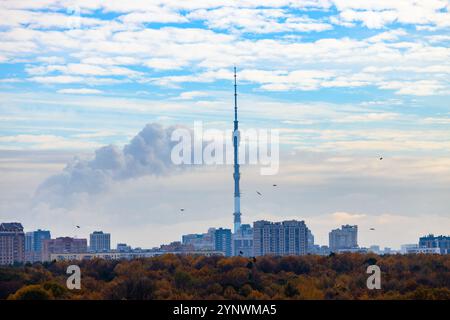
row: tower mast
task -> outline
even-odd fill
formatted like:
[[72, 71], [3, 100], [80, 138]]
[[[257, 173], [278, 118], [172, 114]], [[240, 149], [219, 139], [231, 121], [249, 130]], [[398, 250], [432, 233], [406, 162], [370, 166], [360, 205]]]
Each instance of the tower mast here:
[[234, 159], [234, 175], [233, 173], [234, 182], [234, 234], [238, 231], [241, 225], [240, 199], [240, 190], [239, 183], [240, 177], [238, 155], [238, 149], [240, 141], [240, 136], [238, 127], [237, 106], [237, 90], [236, 71], [236, 67], [234, 67], [234, 126], [233, 137]]

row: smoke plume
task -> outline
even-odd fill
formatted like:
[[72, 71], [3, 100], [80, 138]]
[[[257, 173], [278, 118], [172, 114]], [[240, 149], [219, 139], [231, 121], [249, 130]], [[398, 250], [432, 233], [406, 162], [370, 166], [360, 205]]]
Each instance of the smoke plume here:
[[74, 196], [89, 195], [105, 191], [114, 182], [149, 175], [162, 175], [168, 173], [173, 167], [170, 156], [172, 147], [176, 142], [171, 141], [171, 132], [177, 128], [173, 126], [165, 128], [158, 124], [148, 124], [127, 144], [121, 149], [112, 145], [105, 146], [96, 150], [93, 158], [89, 160], [75, 159], [68, 164], [61, 173], [52, 176], [45, 180], [38, 188], [35, 195], [35, 202], [45, 201], [55, 206], [63, 206], [63, 202]]

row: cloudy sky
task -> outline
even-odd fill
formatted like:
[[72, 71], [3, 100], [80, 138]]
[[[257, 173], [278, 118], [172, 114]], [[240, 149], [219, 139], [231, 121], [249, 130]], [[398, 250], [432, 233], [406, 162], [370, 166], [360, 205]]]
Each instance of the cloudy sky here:
[[194, 166], [179, 170], [166, 159], [170, 149], [170, 131], [173, 126], [193, 127], [194, 121], [202, 121], [205, 127], [226, 130], [232, 126], [232, 67], [238, 67], [240, 118], [241, 129], [277, 129], [280, 133], [280, 170], [276, 176], [260, 176], [258, 166], [242, 166], [242, 200], [243, 222], [249, 223], [257, 219], [305, 219], [320, 244], [328, 244], [328, 231], [345, 223], [359, 224], [359, 244], [398, 247], [402, 244], [417, 242], [419, 236], [427, 233], [448, 234], [450, 227], [450, 0], [366, 0], [244, 1], [198, 0], [181, 1], [137, 0], [36, 0], [10, 1], [0, 1], [0, 221], [21, 221], [27, 230], [49, 228], [55, 235], [87, 236], [91, 231], [101, 229], [112, 233], [112, 242], [127, 242], [134, 246], [149, 247], [180, 239], [182, 233], [203, 232], [210, 226], [232, 226], [232, 166]]

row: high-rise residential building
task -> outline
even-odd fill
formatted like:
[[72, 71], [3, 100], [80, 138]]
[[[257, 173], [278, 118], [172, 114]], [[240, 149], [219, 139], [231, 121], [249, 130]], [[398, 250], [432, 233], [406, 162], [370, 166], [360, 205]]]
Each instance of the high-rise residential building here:
[[329, 234], [329, 245], [331, 252], [337, 252], [340, 250], [349, 249], [353, 249], [358, 248], [357, 239], [357, 229], [358, 229], [356, 225], [350, 226], [352, 225], [342, 225], [341, 229], [336, 229], [332, 230]]
[[33, 232], [26, 232], [25, 235], [25, 253], [33, 251]]
[[90, 234], [90, 237], [89, 248], [91, 252], [106, 252], [110, 251], [111, 247], [110, 242], [110, 235], [109, 233], [105, 233], [102, 231], [94, 231], [94, 232]]
[[58, 237], [60, 238], [53, 239], [43, 240], [42, 247], [42, 257], [43, 261], [50, 261], [50, 254], [75, 253], [87, 253], [87, 239], [82, 239], [67, 237]]
[[224, 253], [226, 257], [227, 256], [231, 256], [232, 254], [232, 244], [231, 240], [232, 238], [231, 229], [226, 229], [220, 228], [215, 230], [214, 235], [214, 241], [215, 251], [219, 251]]
[[25, 260], [28, 262], [34, 262], [42, 260], [42, 244], [43, 240], [51, 239], [50, 231], [38, 229], [37, 231], [27, 232], [25, 235]]
[[314, 243], [314, 236], [311, 231], [312, 230], [307, 229], [307, 253], [311, 254], [315, 254], [316, 253], [316, 249]]
[[0, 223], [0, 265], [10, 265], [16, 263], [21, 263], [25, 261], [25, 235], [23, 231], [23, 226], [19, 223], [14, 222], [10, 223]]
[[254, 222], [253, 227], [253, 236], [254, 256], [270, 255], [278, 255], [282, 256], [287, 255], [305, 255], [307, 252], [307, 235], [308, 229], [304, 221], [299, 221], [295, 220], [279, 222], [271, 222], [262, 220]]
[[215, 250], [215, 244], [214, 246], [215, 236], [214, 237], [215, 232], [215, 228], [209, 228], [207, 233], [199, 234], [191, 234], [183, 235], [182, 237], [182, 241], [183, 245], [192, 245], [196, 251], [211, 251]]
[[419, 238], [419, 247], [422, 248], [439, 248], [441, 254], [450, 254], [450, 236], [435, 236], [431, 233], [430, 235], [422, 237]]
[[248, 224], [242, 224], [236, 233], [232, 234], [232, 256], [242, 256], [249, 257], [253, 256], [253, 231], [252, 227]]

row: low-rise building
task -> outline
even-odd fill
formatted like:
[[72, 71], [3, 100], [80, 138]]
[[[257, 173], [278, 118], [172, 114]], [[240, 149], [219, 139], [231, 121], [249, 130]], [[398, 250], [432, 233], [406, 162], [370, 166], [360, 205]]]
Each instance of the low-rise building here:
[[120, 252], [131, 252], [132, 250], [131, 246], [130, 246], [125, 243], [118, 243], [116, 247], [116, 250]]
[[419, 245], [417, 244], [405, 244], [401, 245], [400, 249], [400, 253], [403, 254], [408, 254], [408, 251], [411, 251], [413, 249], [419, 248]]
[[438, 248], [417, 247], [416, 247], [411, 247], [406, 249], [406, 254], [441, 254], [441, 250]]
[[115, 251], [111, 252], [102, 252], [96, 253], [92, 252], [76, 253], [57, 253], [51, 254], [49, 259], [52, 261], [54, 260], [59, 261], [77, 261], [97, 259], [114, 260], [129, 260], [141, 258], [146, 258], [153, 257], [166, 254], [189, 255], [217, 256], [224, 256], [223, 252], [219, 251], [186, 251], [182, 252], [178, 251], [160, 251], [146, 250], [142, 250], [137, 252], [133, 251], [129, 252], [119, 252]]
[[379, 245], [371, 245], [368, 250], [368, 252], [374, 253], [377, 254], [381, 254], [381, 250]]
[[168, 244], [164, 244], [160, 246], [159, 251], [164, 252], [176, 252], [180, 253], [187, 252], [195, 251], [194, 247], [191, 245], [187, 245], [183, 244], [179, 241], [175, 241]]
[[67, 237], [58, 237], [60, 238], [44, 240], [43, 239], [42, 259], [44, 261], [52, 261], [51, 254], [64, 254], [87, 253], [87, 239], [82, 239]]

